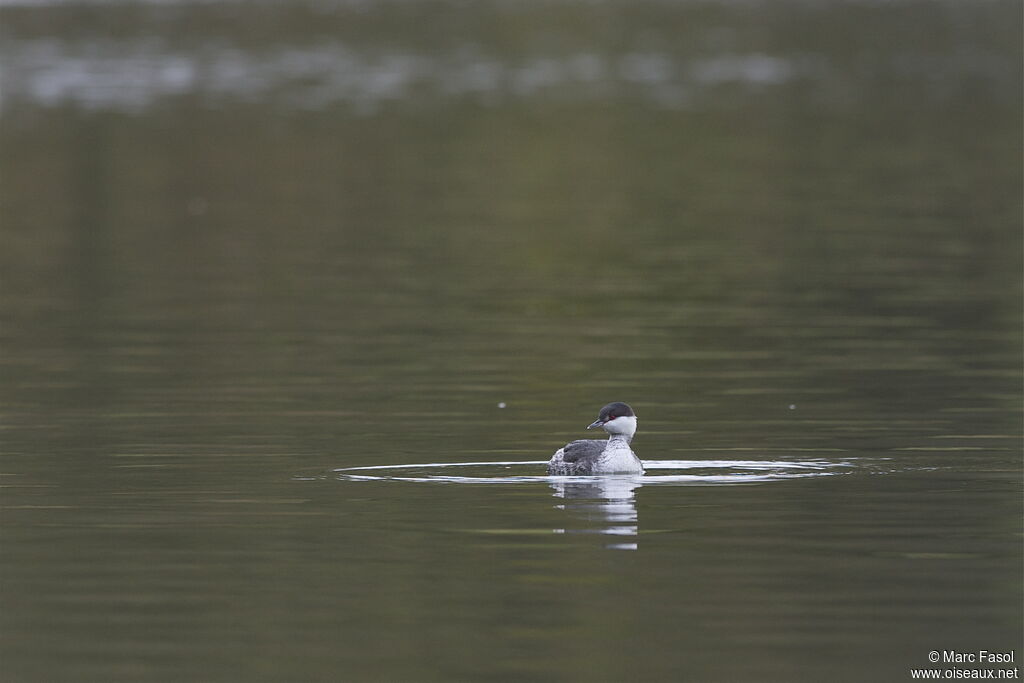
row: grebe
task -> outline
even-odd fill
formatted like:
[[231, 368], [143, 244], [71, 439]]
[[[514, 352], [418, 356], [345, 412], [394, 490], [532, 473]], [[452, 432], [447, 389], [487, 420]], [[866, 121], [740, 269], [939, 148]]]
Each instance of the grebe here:
[[629, 405], [621, 402], [613, 402], [602, 408], [596, 421], [589, 425], [588, 429], [600, 426], [610, 435], [607, 441], [595, 440], [577, 440], [570, 442], [556, 452], [548, 463], [548, 473], [552, 475], [638, 474], [644, 474], [643, 464], [631, 449], [629, 444], [637, 428], [637, 417]]

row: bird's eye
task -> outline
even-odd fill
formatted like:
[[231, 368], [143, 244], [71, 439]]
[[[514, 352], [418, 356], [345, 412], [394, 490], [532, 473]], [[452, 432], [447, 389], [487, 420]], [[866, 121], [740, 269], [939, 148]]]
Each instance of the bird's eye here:
[[611, 415], [607, 417], [606, 422], [609, 422], [615, 419], [616, 419], [617, 416], [613, 416]]

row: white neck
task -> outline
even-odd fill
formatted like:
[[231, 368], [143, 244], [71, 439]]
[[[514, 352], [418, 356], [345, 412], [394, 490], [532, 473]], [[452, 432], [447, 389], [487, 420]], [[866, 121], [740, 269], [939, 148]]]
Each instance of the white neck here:
[[621, 416], [603, 425], [604, 430], [609, 433], [609, 440], [623, 440], [628, 443], [632, 438], [635, 433], [637, 426], [637, 420], [636, 416]]

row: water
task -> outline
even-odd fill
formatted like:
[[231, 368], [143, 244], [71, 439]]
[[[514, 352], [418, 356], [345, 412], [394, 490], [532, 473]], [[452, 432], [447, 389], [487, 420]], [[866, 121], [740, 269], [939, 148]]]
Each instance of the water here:
[[[1020, 6], [997, 2], [788, 3], [296, 3], [292, 4], [1, 2], [0, 317], [0, 577], [3, 681], [206, 681], [907, 680], [932, 650], [1012, 650], [1022, 643]], [[542, 463], [612, 400], [629, 401], [640, 418], [634, 449], [649, 467], [645, 477], [547, 478]]]

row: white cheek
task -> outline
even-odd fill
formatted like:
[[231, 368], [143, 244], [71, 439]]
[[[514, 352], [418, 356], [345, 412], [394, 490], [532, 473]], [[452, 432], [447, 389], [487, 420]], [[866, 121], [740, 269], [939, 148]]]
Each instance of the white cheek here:
[[635, 433], [638, 419], [634, 416], [623, 416], [618, 417], [604, 425], [604, 429], [611, 434], [631, 434]]

